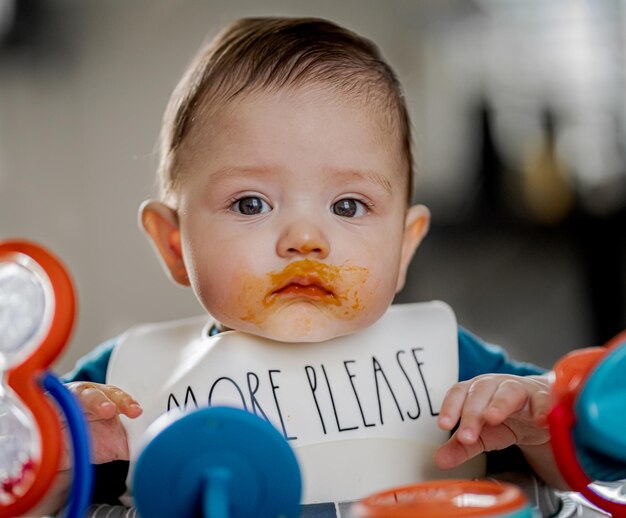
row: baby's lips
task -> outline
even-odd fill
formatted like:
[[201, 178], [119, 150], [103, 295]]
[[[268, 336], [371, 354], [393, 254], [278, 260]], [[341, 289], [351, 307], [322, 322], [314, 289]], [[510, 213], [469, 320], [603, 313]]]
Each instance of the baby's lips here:
[[334, 290], [330, 287], [317, 276], [304, 276], [297, 276], [287, 279], [278, 286], [272, 293], [275, 294], [280, 292], [290, 287], [313, 288], [318, 288], [329, 295], [334, 295]]
[[330, 281], [339, 276], [339, 269], [335, 266], [328, 265], [320, 262], [309, 259], [305, 259], [290, 263], [280, 272], [270, 274], [271, 286], [270, 295], [273, 295], [290, 286], [311, 287], [318, 287], [330, 295], [334, 295], [335, 290]]

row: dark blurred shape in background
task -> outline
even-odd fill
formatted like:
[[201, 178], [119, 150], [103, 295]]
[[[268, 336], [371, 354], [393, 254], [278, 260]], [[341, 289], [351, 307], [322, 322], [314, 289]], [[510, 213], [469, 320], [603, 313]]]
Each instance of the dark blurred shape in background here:
[[73, 16], [66, 16], [72, 12], [71, 3], [45, 0], [0, 0], [0, 60], [19, 60], [42, 65], [57, 63], [59, 57], [62, 62], [71, 55], [72, 43], [68, 40], [69, 30], [69, 24], [73, 23]]
[[385, 3], [356, 0], [284, 1], [174, 2], [167, 0], [0, 0], [0, 236], [15, 235], [38, 239], [67, 260], [77, 280], [82, 310], [73, 357], [137, 322], [173, 318], [200, 311], [190, 294], [172, 290], [133, 224], [136, 206], [153, 189], [153, 149], [164, 104], [186, 62], [204, 37], [238, 16], [309, 15], [331, 18], [375, 40], [398, 72], [405, 88], [414, 123], [418, 174], [416, 200], [429, 206], [433, 214], [432, 231], [418, 252], [399, 302], [442, 298], [454, 308], [461, 325], [507, 347], [513, 356], [548, 366], [570, 349], [600, 344], [626, 326], [626, 0], [391, 0]]
[[[461, 271], [451, 268], [447, 300], [474, 326], [491, 329], [496, 338], [506, 342], [512, 328], [517, 330], [515, 341], [520, 349], [537, 347], [536, 358], [542, 353], [551, 359], [569, 337], [571, 348], [603, 343], [626, 326], [626, 177], [625, 2], [616, 1], [479, 0], [469, 9], [466, 2], [426, 2], [421, 16], [431, 21], [425, 31], [426, 75], [432, 70], [447, 85], [427, 91], [423, 102], [439, 106], [436, 116], [423, 122], [429, 141], [436, 140], [433, 153], [423, 150], [426, 172], [441, 171], [452, 180], [428, 202], [441, 219], [435, 218], [432, 234], [449, 253], [456, 255]], [[413, 269], [416, 281], [408, 297], [420, 296], [420, 278], [428, 274], [429, 268]], [[483, 251], [463, 254], [463, 247], [477, 247]], [[427, 291], [441, 289], [439, 283]]]

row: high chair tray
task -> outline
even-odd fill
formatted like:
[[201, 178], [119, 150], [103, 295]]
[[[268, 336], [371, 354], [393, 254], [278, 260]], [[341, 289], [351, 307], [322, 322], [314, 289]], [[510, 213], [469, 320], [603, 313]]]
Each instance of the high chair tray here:
[[[527, 497], [535, 509], [538, 516], [558, 518], [604, 518], [610, 516], [596, 508], [577, 493], [569, 492], [558, 492], [546, 486], [530, 474], [520, 473], [503, 473], [489, 478], [516, 484], [523, 489]], [[302, 506], [301, 518], [348, 518], [351, 502], [312, 504]], [[102, 505], [95, 505], [90, 508], [87, 518], [141, 518], [134, 507]], [[619, 493], [622, 498], [626, 498], [626, 482], [613, 484], [613, 492]]]

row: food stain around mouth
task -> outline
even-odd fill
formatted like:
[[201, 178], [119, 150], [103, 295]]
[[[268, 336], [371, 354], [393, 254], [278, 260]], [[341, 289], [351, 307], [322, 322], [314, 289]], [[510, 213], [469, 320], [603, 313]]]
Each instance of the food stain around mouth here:
[[[246, 300], [242, 305], [245, 309], [242, 319], [260, 325], [277, 302], [295, 300], [299, 298], [322, 305], [333, 312], [338, 319], [347, 320], [354, 318], [362, 308], [360, 289], [364, 285], [368, 275], [368, 268], [348, 265], [342, 266], [330, 265], [309, 259], [304, 259], [289, 264], [280, 272], [271, 272], [265, 276], [248, 278], [245, 286]], [[255, 293], [259, 295], [249, 297]]]
[[292, 298], [302, 297], [322, 301], [327, 304], [340, 305], [340, 301], [335, 295], [337, 279], [341, 276], [336, 267], [309, 260], [302, 260], [290, 264], [281, 271], [269, 274], [270, 287], [262, 302], [266, 307], [276, 302], [276, 299], [281, 297]]

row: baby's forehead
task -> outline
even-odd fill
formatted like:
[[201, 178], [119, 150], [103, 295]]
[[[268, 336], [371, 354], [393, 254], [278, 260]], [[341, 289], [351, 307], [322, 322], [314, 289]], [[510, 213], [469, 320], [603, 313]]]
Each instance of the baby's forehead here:
[[[252, 88], [230, 96], [218, 93], [213, 96], [205, 96], [197, 105], [185, 139], [188, 149], [203, 145], [202, 136], [221, 132], [227, 126], [244, 118], [250, 118], [261, 112], [269, 113], [273, 111], [277, 114], [273, 120], [276, 125], [284, 123], [281, 113], [284, 105], [288, 104], [295, 115], [321, 111], [358, 113], [358, 117], [345, 118], [341, 120], [342, 125], [349, 126], [350, 122], [354, 121], [353, 133], [357, 133], [365, 129], [372, 131], [377, 130], [378, 138], [393, 146], [399, 142], [399, 154], [405, 152], [401, 145], [406, 136], [401, 122], [396, 110], [385, 96], [367, 89], [354, 89], [347, 91], [342, 87], [333, 83], [312, 81], [301, 85], [276, 87]], [[331, 117], [328, 121], [329, 125], [336, 123]]]
[[[248, 91], [222, 102], [211, 102], [207, 99], [198, 109], [180, 152], [192, 157], [214, 150], [214, 140], [221, 141], [224, 135], [230, 132], [234, 141], [244, 136], [266, 147], [263, 154], [270, 154], [275, 142], [280, 149], [280, 144], [271, 138], [284, 138], [280, 126], [290, 126], [293, 133], [307, 133], [311, 144], [305, 151], [325, 155], [330, 145], [333, 149], [339, 146], [346, 157], [353, 156], [358, 148], [358, 144], [367, 138], [370, 145], [366, 150], [368, 154], [383, 153], [402, 163], [406, 162], [403, 134], [399, 123], [383, 99], [370, 95], [366, 92], [346, 91], [324, 83], [310, 83], [295, 87], [267, 88]], [[405, 175], [400, 173], [393, 181], [405, 181]], [[328, 140], [335, 135], [338, 141]], [[404, 171], [405, 167], [398, 165], [398, 169]]]
[[273, 98], [289, 100], [293, 98], [304, 99], [310, 104], [343, 106], [359, 110], [374, 122], [384, 125], [386, 129], [402, 131], [397, 108], [386, 87], [380, 84], [370, 84], [358, 86], [352, 85], [347, 85], [340, 81], [323, 80], [310, 80], [288, 85], [249, 85], [244, 89], [233, 91], [226, 87], [207, 91], [198, 101], [195, 106], [195, 112], [191, 120], [189, 130], [196, 123], [206, 122], [221, 116], [228, 117], [233, 115], [242, 105], [263, 102], [269, 98]]

